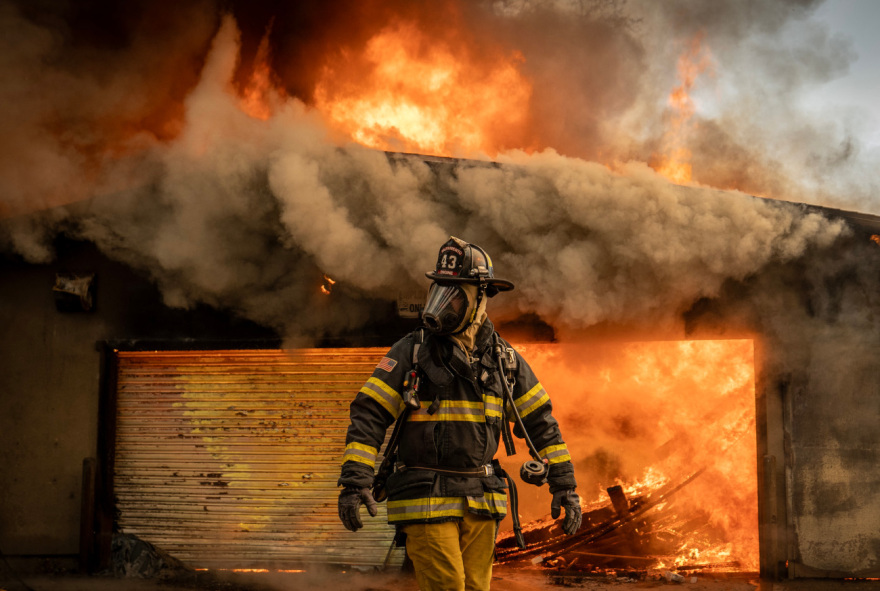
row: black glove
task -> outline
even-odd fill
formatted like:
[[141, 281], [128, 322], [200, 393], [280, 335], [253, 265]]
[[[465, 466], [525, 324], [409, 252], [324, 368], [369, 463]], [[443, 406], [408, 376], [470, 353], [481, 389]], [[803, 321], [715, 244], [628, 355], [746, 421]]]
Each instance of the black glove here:
[[580, 527], [582, 520], [582, 512], [579, 497], [573, 489], [563, 489], [553, 493], [553, 498], [551, 504], [551, 517], [555, 519], [559, 516], [563, 506], [565, 509], [565, 517], [562, 526], [564, 532], [568, 535], [572, 535], [576, 533]]
[[359, 509], [361, 504], [365, 504], [370, 515], [374, 518], [377, 514], [377, 504], [371, 493], [370, 488], [365, 488], [345, 487], [340, 493], [338, 501], [338, 508], [339, 516], [344, 526], [351, 531], [358, 531], [363, 525], [359, 515]]

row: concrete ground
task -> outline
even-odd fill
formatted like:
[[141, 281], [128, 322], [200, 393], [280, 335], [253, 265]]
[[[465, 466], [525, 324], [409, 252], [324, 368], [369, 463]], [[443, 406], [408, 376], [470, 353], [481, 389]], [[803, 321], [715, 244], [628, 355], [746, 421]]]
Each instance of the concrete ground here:
[[[299, 591], [418, 591], [418, 587], [412, 575], [397, 573], [318, 572], [300, 573], [242, 573], [220, 572], [190, 574], [167, 579], [116, 578], [109, 576], [85, 576], [65, 573], [10, 575], [0, 578], [0, 591]], [[676, 587], [682, 587], [682, 591], [880, 591], [880, 581], [846, 581], [822, 579], [771, 582], [758, 580], [744, 576], [698, 576], [679, 582], [666, 580], [660, 572], [636, 581], [625, 577], [583, 576], [565, 578], [545, 569], [517, 570], [495, 567], [492, 586], [493, 591], [558, 591], [565, 587], [601, 591], [638, 591], [644, 589], [663, 589], [671, 591]]]

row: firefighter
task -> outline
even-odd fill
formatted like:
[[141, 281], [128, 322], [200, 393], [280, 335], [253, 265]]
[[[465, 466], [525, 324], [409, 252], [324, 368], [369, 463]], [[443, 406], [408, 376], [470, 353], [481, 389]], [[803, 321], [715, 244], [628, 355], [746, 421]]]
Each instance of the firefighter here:
[[[564, 511], [563, 530], [571, 536], [580, 526], [582, 516], [571, 457], [552, 413], [551, 400], [525, 360], [496, 333], [486, 311], [488, 297], [513, 289], [512, 282], [495, 278], [491, 259], [481, 247], [452, 237], [440, 249], [435, 270], [426, 274], [431, 280], [421, 327], [395, 343], [352, 402], [339, 485], [343, 487], [338, 500], [339, 516], [347, 530], [356, 531], [363, 526], [359, 513], [362, 504], [373, 517], [378, 511], [373, 489], [377, 457], [388, 428], [403, 414], [393, 471], [386, 481], [388, 522], [405, 535], [407, 556], [412, 560], [418, 584], [422, 590], [489, 589], [498, 523], [508, 513], [507, 489], [511, 487], [511, 512], [518, 530], [513, 484], [494, 458], [502, 438], [509, 448], [511, 419], [518, 419], [512, 433], [528, 442], [533, 455], [531, 483], [550, 485], [552, 518]], [[507, 395], [514, 405], [504, 404]]]

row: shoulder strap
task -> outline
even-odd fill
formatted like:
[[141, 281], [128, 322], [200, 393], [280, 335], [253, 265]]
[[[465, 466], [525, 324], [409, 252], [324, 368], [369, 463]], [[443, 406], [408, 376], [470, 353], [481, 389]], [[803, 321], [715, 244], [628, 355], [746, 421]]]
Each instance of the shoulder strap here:
[[502, 378], [506, 378], [511, 389], [515, 383], [515, 377], [518, 367], [518, 359], [515, 350], [495, 332], [493, 336], [494, 347], [501, 349], [503, 364], [499, 364], [499, 372], [502, 372]]
[[412, 353], [412, 364], [414, 368], [418, 366], [418, 355], [420, 347], [424, 339], [424, 328], [419, 328], [416, 332], [416, 337], [415, 335]]
[[502, 413], [501, 430], [502, 438], [507, 456], [511, 456], [516, 454], [516, 448], [512, 434], [510, 424], [513, 418], [508, 416], [512, 411], [513, 400], [509, 393], [510, 392], [509, 379], [512, 375], [508, 368], [501, 362], [503, 357], [507, 357], [509, 353], [500, 356], [497, 352], [503, 348], [503, 342], [496, 331], [493, 335], [493, 353], [495, 353], [497, 366], [498, 379], [503, 382], [502, 389], [505, 395], [502, 402]]
[[402, 397], [406, 407], [415, 410], [421, 408], [421, 403], [419, 399], [418, 392], [419, 384], [421, 377], [419, 370], [418, 360], [419, 350], [424, 338], [424, 329], [420, 328], [415, 333], [413, 341], [412, 356], [412, 364], [411, 369], [404, 379]]

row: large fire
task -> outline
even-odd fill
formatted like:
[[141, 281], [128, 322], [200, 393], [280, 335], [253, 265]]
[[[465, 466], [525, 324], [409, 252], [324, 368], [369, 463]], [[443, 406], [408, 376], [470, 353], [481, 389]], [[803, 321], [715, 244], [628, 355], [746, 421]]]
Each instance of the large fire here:
[[[327, 57], [314, 89], [314, 106], [337, 135], [375, 149], [456, 157], [495, 157], [500, 151], [513, 148], [531, 152], [536, 146], [520, 145], [529, 129], [532, 82], [520, 71], [525, 59], [521, 52], [476, 46], [460, 36], [444, 39], [425, 32], [424, 27], [414, 20], [398, 20], [376, 32], [360, 50], [346, 49]], [[713, 67], [712, 57], [703, 34], [697, 34], [683, 51], [677, 62], [678, 83], [668, 97], [668, 116], [658, 150], [651, 159], [650, 166], [674, 183], [685, 184], [692, 182], [691, 154], [688, 143], [695, 107], [691, 94], [699, 76]], [[249, 82], [240, 90], [242, 109], [253, 117], [266, 120], [274, 110], [272, 102], [284, 92], [269, 66], [269, 33], [260, 42]]]
[[413, 22], [399, 22], [381, 30], [369, 40], [360, 55], [345, 53], [326, 65], [315, 92], [316, 106], [333, 126], [349, 135], [356, 142], [378, 149], [452, 156], [496, 153], [505, 136], [524, 125], [527, 117], [531, 85], [517, 68], [522, 56], [515, 52], [509, 55], [499, 54], [487, 57], [475, 55], [466, 45], [431, 39]]
[[[644, 550], [652, 555], [654, 568], [715, 565], [731, 570], [758, 571], [757, 480], [753, 343], [749, 340], [722, 341], [677, 341], [591, 345], [527, 345], [523, 352], [553, 398], [556, 415], [573, 456], [579, 483], [579, 490], [587, 511], [610, 506], [607, 488], [619, 485], [629, 501], [644, 500], [663, 493], [669, 496], [643, 514], [653, 523], [653, 531], [644, 533], [654, 545]], [[546, 491], [521, 485], [523, 521], [545, 519], [550, 505]], [[503, 462], [515, 472], [526, 454], [520, 449], [518, 455]], [[653, 543], [663, 539], [662, 550]]]
[[249, 115], [260, 120], [268, 120], [274, 111], [272, 103], [275, 97], [283, 95], [274, 79], [272, 70], [269, 63], [270, 53], [269, 34], [267, 33], [262, 39], [258, 48], [251, 77], [247, 84], [241, 91], [241, 108]]
[[662, 151], [653, 158], [652, 167], [659, 173], [677, 184], [686, 184], [692, 182], [691, 152], [688, 146], [688, 137], [696, 109], [691, 93], [698, 76], [710, 68], [712, 64], [711, 54], [705, 43], [703, 34], [699, 34], [692, 39], [684, 52], [680, 55], [677, 66], [679, 83], [673, 90], [668, 99], [670, 114], [669, 123], [662, 139]]

